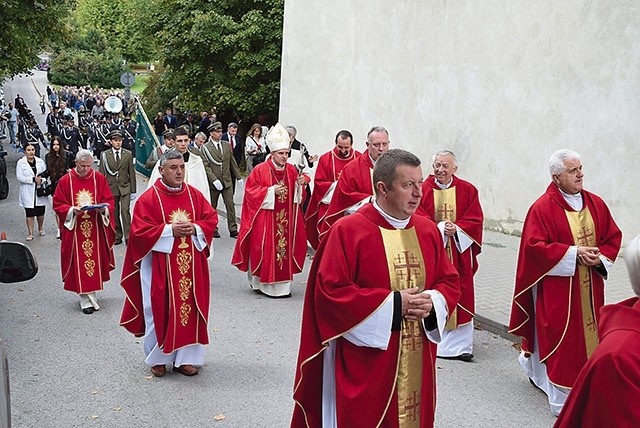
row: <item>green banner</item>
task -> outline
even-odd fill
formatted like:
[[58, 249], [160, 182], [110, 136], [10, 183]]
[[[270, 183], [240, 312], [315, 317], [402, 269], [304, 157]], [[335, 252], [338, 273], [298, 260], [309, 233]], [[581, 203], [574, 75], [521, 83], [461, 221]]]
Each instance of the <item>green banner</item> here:
[[146, 161], [153, 150], [160, 145], [153, 128], [143, 108], [138, 99], [136, 99], [136, 117], [138, 124], [136, 135], [136, 152], [136, 158], [135, 169], [148, 177], [151, 175], [151, 171], [145, 168]]

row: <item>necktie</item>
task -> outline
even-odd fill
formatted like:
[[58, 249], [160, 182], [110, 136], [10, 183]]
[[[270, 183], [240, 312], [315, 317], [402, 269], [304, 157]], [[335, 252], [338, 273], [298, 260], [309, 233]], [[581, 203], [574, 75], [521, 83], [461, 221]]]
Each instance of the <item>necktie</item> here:
[[231, 136], [231, 145], [232, 151], [235, 147], [235, 137], [233, 136]]
[[117, 164], [121, 163], [120, 162], [120, 154], [119, 150], [117, 151], [116, 152], [116, 157], [115, 155], [116, 163]]

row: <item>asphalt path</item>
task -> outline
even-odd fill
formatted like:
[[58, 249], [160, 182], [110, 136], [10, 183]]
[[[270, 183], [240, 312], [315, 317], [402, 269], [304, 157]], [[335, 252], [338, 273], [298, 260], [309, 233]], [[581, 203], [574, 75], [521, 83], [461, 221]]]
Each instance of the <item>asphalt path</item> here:
[[[274, 300], [256, 294], [249, 289], [245, 274], [229, 265], [235, 240], [229, 238], [222, 220], [222, 238], [214, 240], [214, 257], [209, 263], [212, 293], [209, 328], [210, 344], [206, 349], [205, 364], [197, 376], [190, 378], [170, 372], [163, 378], [154, 378], [145, 364], [141, 342], [118, 325], [124, 294], [119, 284], [125, 246], [115, 246], [116, 268], [104, 290], [98, 294], [101, 310], [91, 315], [84, 315], [80, 310], [77, 296], [63, 290], [60, 273], [59, 241], [55, 237], [54, 213], [48, 206], [45, 221], [46, 237], [37, 236], [28, 244], [36, 256], [40, 271], [34, 280], [19, 284], [0, 284], [0, 337], [4, 338], [9, 358], [13, 427], [103, 427], [107, 428], [174, 427], [288, 427], [294, 403], [291, 398], [299, 337], [301, 313], [309, 261], [303, 273], [296, 277], [291, 298]], [[511, 342], [485, 331], [475, 330], [475, 363], [437, 360], [438, 390], [436, 427], [552, 427], [555, 418], [549, 412], [546, 397], [530, 385], [517, 364], [517, 351]], [[15, 163], [22, 155], [8, 148], [10, 195], [0, 202], [0, 231], [6, 231], [9, 239], [23, 242], [27, 234], [23, 210], [17, 203]], [[44, 116], [40, 116], [35, 86], [42, 92], [46, 87], [46, 73], [37, 72], [34, 76], [16, 78], [4, 84], [7, 102], [20, 92], [45, 131]]]

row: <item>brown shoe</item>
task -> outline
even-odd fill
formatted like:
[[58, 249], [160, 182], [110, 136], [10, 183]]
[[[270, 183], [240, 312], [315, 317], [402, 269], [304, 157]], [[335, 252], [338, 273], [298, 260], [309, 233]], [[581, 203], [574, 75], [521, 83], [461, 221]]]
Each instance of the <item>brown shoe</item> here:
[[199, 370], [195, 367], [192, 365], [184, 365], [177, 367], [173, 366], [173, 371], [176, 372], [180, 373], [186, 376], [193, 376], [197, 374], [198, 374]]
[[157, 365], [151, 367], [151, 373], [156, 377], [161, 377], [165, 375], [166, 373], [166, 366], [164, 365]]

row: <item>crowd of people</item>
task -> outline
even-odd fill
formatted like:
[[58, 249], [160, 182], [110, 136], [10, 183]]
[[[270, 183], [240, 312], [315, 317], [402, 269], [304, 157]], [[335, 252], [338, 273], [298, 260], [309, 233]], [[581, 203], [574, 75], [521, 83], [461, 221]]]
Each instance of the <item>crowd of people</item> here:
[[[421, 159], [406, 150], [390, 148], [389, 130], [377, 125], [367, 132], [365, 152], [354, 151], [351, 131], [338, 131], [332, 151], [313, 156], [297, 138], [297, 128], [278, 124], [267, 130], [256, 122], [242, 138], [235, 122], [224, 125], [205, 112], [180, 125], [170, 109], [153, 121], [160, 143], [145, 161], [152, 174], [147, 189], [137, 189], [133, 163], [135, 142], [127, 128], [130, 118], [103, 117], [106, 127], [82, 105], [76, 111], [89, 115], [85, 140], [71, 120], [51, 128], [52, 142], [44, 161], [39, 159], [35, 141], [24, 144], [25, 156], [18, 162], [19, 202], [25, 209], [29, 241], [46, 233], [43, 224], [47, 192], [52, 195], [61, 241], [61, 269], [65, 289], [78, 294], [82, 311], [89, 315], [100, 309], [96, 295], [114, 268], [113, 245], [127, 244], [121, 280], [126, 296], [120, 324], [143, 341], [146, 362], [154, 376], [163, 377], [168, 368], [189, 377], [197, 374], [204, 361], [210, 293], [208, 261], [214, 240], [221, 237], [216, 208], [221, 195], [226, 209], [228, 234], [236, 240], [231, 263], [244, 273], [253, 292], [277, 299], [291, 297], [293, 276], [302, 272], [309, 246], [316, 250], [306, 288], [294, 392], [293, 427], [364, 426], [433, 426], [435, 408], [435, 358], [473, 362], [474, 284], [482, 242], [484, 218], [477, 187], [457, 176], [458, 160], [451, 150], [438, 150], [431, 158], [432, 173], [423, 178]], [[602, 351], [602, 324], [606, 321], [606, 332], [618, 330], [616, 313], [625, 312], [625, 320], [637, 317], [637, 298], [616, 309], [604, 306], [604, 282], [621, 248], [622, 234], [603, 199], [584, 189], [581, 155], [565, 148], [552, 154], [549, 161], [550, 185], [528, 210], [523, 227], [509, 329], [523, 340], [518, 362], [533, 385], [545, 392], [560, 427], [579, 418], [592, 394], [582, 390], [597, 379], [615, 375], [617, 368], [602, 369], [602, 361], [619, 351], [613, 338]], [[633, 244], [627, 262], [637, 295], [639, 245]], [[240, 225], [235, 218], [234, 192], [244, 188]], [[598, 414], [598, 402], [588, 406], [590, 418]], [[630, 392], [640, 387], [637, 381], [626, 381]], [[63, 104], [51, 111], [54, 125]], [[312, 187], [308, 171], [317, 163]], [[98, 150], [99, 170], [92, 168]], [[49, 191], [41, 191], [44, 182], [50, 182]]]

